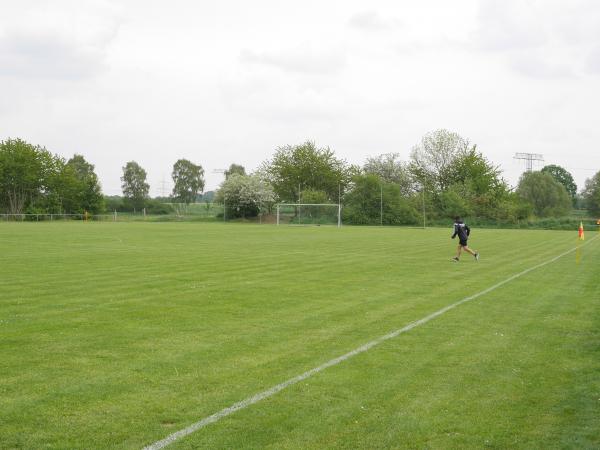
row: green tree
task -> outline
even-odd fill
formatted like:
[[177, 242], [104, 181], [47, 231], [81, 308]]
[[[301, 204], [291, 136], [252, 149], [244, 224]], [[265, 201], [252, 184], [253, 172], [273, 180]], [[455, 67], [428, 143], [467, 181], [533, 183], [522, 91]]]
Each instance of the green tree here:
[[86, 161], [82, 155], [76, 154], [68, 160], [63, 170], [66, 172], [65, 176], [69, 176], [72, 174], [78, 183], [77, 204], [77, 209], [79, 213], [86, 211], [96, 214], [103, 211], [105, 206], [100, 184], [93, 165]]
[[474, 209], [473, 194], [466, 185], [458, 183], [451, 186], [440, 194], [439, 200], [442, 216], [449, 218], [454, 217], [458, 215], [462, 217], [470, 217], [474, 215]]
[[582, 194], [585, 205], [590, 212], [596, 215], [600, 215], [600, 170], [591, 178], [586, 180], [584, 189]]
[[545, 173], [549, 173], [554, 179], [563, 185], [569, 194], [572, 200], [574, 206], [576, 202], [577, 186], [570, 172], [560, 166], [556, 165], [548, 165], [542, 168], [541, 172]]
[[452, 184], [452, 179], [451, 168], [456, 159], [463, 155], [472, 148], [468, 140], [463, 138], [457, 134], [444, 129], [441, 129], [427, 134], [422, 138], [421, 143], [413, 147], [411, 154], [411, 162], [409, 166], [409, 170], [413, 177], [430, 192], [439, 193], [443, 191]]
[[174, 184], [173, 197], [186, 204], [194, 203], [199, 193], [203, 191], [205, 183], [203, 178], [204, 174], [204, 170], [201, 165], [196, 165], [185, 159], [180, 159], [173, 165], [172, 177]]
[[229, 168], [229, 169], [225, 171], [225, 176], [227, 179], [230, 175], [237, 174], [244, 176], [246, 175], [246, 173], [245, 168], [241, 165], [236, 164], [232, 163]]
[[320, 191], [308, 189], [302, 191], [301, 196], [301, 203], [308, 204], [324, 204], [329, 203], [328, 195], [324, 191]]
[[520, 197], [531, 204], [536, 215], [542, 217], [557, 217], [567, 214], [570, 210], [572, 205], [570, 197], [563, 185], [557, 181], [549, 173], [535, 172], [526, 172], [520, 179], [517, 191]]
[[123, 197], [114, 195], [115, 196], [104, 196], [104, 200], [107, 211], [116, 211], [121, 212], [126, 210]]
[[52, 169], [48, 170], [47, 187], [42, 198], [38, 203], [47, 213], [76, 213], [80, 214], [85, 211], [95, 214], [103, 211], [105, 206], [103, 197], [98, 179], [94, 171], [94, 166], [86, 162], [83, 156], [77, 154], [67, 162], [62, 157], [55, 156], [52, 162]]
[[[501, 203], [505, 206], [512, 199], [509, 195], [510, 190], [506, 182], [501, 177], [501, 169], [489, 162], [474, 146], [457, 155], [446, 169], [448, 186], [437, 198], [438, 207], [445, 217], [452, 217], [458, 214], [464, 217], [474, 216], [497, 220], [508, 220], [509, 208], [498, 208]], [[508, 213], [506, 218], [501, 217], [501, 211]]]
[[497, 193], [501, 195], [508, 190], [507, 184], [501, 177], [501, 170], [496, 166], [489, 162], [481, 153], [476, 150], [476, 146], [473, 147], [457, 155], [447, 167], [447, 178], [449, 185], [462, 184], [471, 192], [475, 195], [480, 196], [489, 193]]
[[275, 200], [275, 194], [271, 185], [257, 176], [246, 176], [238, 174], [231, 174], [221, 185], [215, 196], [215, 202], [225, 203], [225, 213], [227, 218], [246, 217], [255, 217], [263, 210], [268, 210]]
[[143, 208], [148, 197], [149, 189], [149, 185], [146, 181], [147, 175], [146, 171], [137, 163], [133, 161], [129, 161], [123, 168], [123, 175], [121, 178], [123, 195], [127, 203], [135, 210], [139, 210]]
[[314, 142], [308, 141], [300, 145], [279, 147], [272, 159], [263, 164], [262, 174], [271, 184], [279, 198], [287, 202], [295, 202], [300, 198], [302, 190], [312, 190], [325, 192], [329, 201], [336, 203], [341, 189], [341, 193], [349, 181], [350, 175], [350, 170], [344, 161], [336, 158], [334, 152], [328, 148], [317, 148]]
[[21, 214], [26, 209], [33, 206], [47, 191], [50, 175], [55, 169], [55, 157], [44, 148], [30, 144], [20, 139], [8, 139], [0, 143], [0, 203], [9, 214]]
[[353, 177], [351, 188], [344, 198], [343, 219], [345, 223], [361, 225], [378, 225], [382, 223], [386, 225], [415, 224], [420, 222], [420, 216], [416, 209], [401, 195], [400, 188], [398, 184], [381, 180], [378, 176], [371, 174], [357, 175]]
[[49, 213], [59, 213], [61, 214], [80, 213], [84, 211], [80, 208], [80, 199], [82, 187], [73, 168], [67, 165], [64, 159], [58, 157], [55, 161], [55, 170], [49, 170], [47, 184], [48, 188], [43, 203], [43, 209]]
[[398, 153], [387, 153], [374, 157], [369, 157], [363, 167], [364, 173], [377, 175], [381, 179], [387, 182], [398, 184], [400, 188], [401, 193], [406, 196], [410, 195], [414, 190], [413, 182], [406, 163], [401, 162]]

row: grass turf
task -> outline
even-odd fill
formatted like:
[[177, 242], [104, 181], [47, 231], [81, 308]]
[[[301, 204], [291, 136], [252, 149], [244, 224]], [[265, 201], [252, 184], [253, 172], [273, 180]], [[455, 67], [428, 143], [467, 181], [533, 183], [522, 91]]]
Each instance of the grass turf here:
[[[18, 224], [0, 224], [0, 249], [3, 261], [0, 282], [0, 348], [1, 374], [0, 447], [14, 448], [135, 448], [147, 445], [198, 420], [294, 376], [572, 248], [577, 232], [475, 230], [471, 242], [483, 255], [478, 264], [465, 254], [459, 264], [451, 262], [456, 242], [449, 239], [450, 231], [440, 229], [293, 227], [180, 223], [62, 223]], [[600, 238], [586, 246], [423, 325], [176, 442], [172, 448], [594, 448], [600, 446]]]

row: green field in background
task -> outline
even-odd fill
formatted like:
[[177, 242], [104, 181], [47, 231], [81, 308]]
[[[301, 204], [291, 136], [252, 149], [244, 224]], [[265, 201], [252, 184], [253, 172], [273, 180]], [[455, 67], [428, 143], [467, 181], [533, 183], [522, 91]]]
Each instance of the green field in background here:
[[[451, 229], [428, 229], [361, 227], [285, 227], [213, 223], [141, 223], [0, 223], [0, 405], [0, 448], [141, 448], [249, 396], [282, 382], [575, 247], [577, 231], [473, 230], [470, 244], [483, 255], [479, 263], [465, 255], [460, 263], [451, 262], [457, 242], [450, 240]], [[178, 441], [171, 448], [286, 449], [383, 448], [600, 448], [600, 237], [589, 231], [583, 247], [454, 309], [441, 316]]]

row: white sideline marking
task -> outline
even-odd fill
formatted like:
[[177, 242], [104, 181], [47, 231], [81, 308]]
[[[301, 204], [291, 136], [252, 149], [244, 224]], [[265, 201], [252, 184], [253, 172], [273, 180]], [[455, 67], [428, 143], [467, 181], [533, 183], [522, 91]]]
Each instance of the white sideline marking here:
[[[539, 268], [552, 263], [564, 256], [575, 251], [577, 246], [559, 255], [514, 275], [478, 293], [464, 298], [406, 326], [369, 342], [347, 353], [310, 370], [232, 405], [222, 410], [170, 435], [163, 439], [143, 448], [143, 450], [156, 450], [164, 448], [179, 439], [188, 435], [237, 411], [259, 402], [264, 399], [272, 396], [288, 387], [306, 379], [330, 367], [338, 364], [354, 356], [367, 351], [371, 348], [423, 324], [437, 317], [458, 306], [488, 293], [519, 277]], [[598, 235], [585, 243], [593, 242], [599, 235]]]

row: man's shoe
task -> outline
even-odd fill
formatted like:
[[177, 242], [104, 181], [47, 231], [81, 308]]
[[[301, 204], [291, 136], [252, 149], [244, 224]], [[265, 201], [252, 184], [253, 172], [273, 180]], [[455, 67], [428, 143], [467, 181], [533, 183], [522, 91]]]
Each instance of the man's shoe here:
[[474, 256], [477, 261], [478, 261], [480, 257], [479, 253], [475, 253], [475, 254]]
[[451, 259], [455, 262], [459, 262], [459, 258], [458, 257], [454, 257]]

